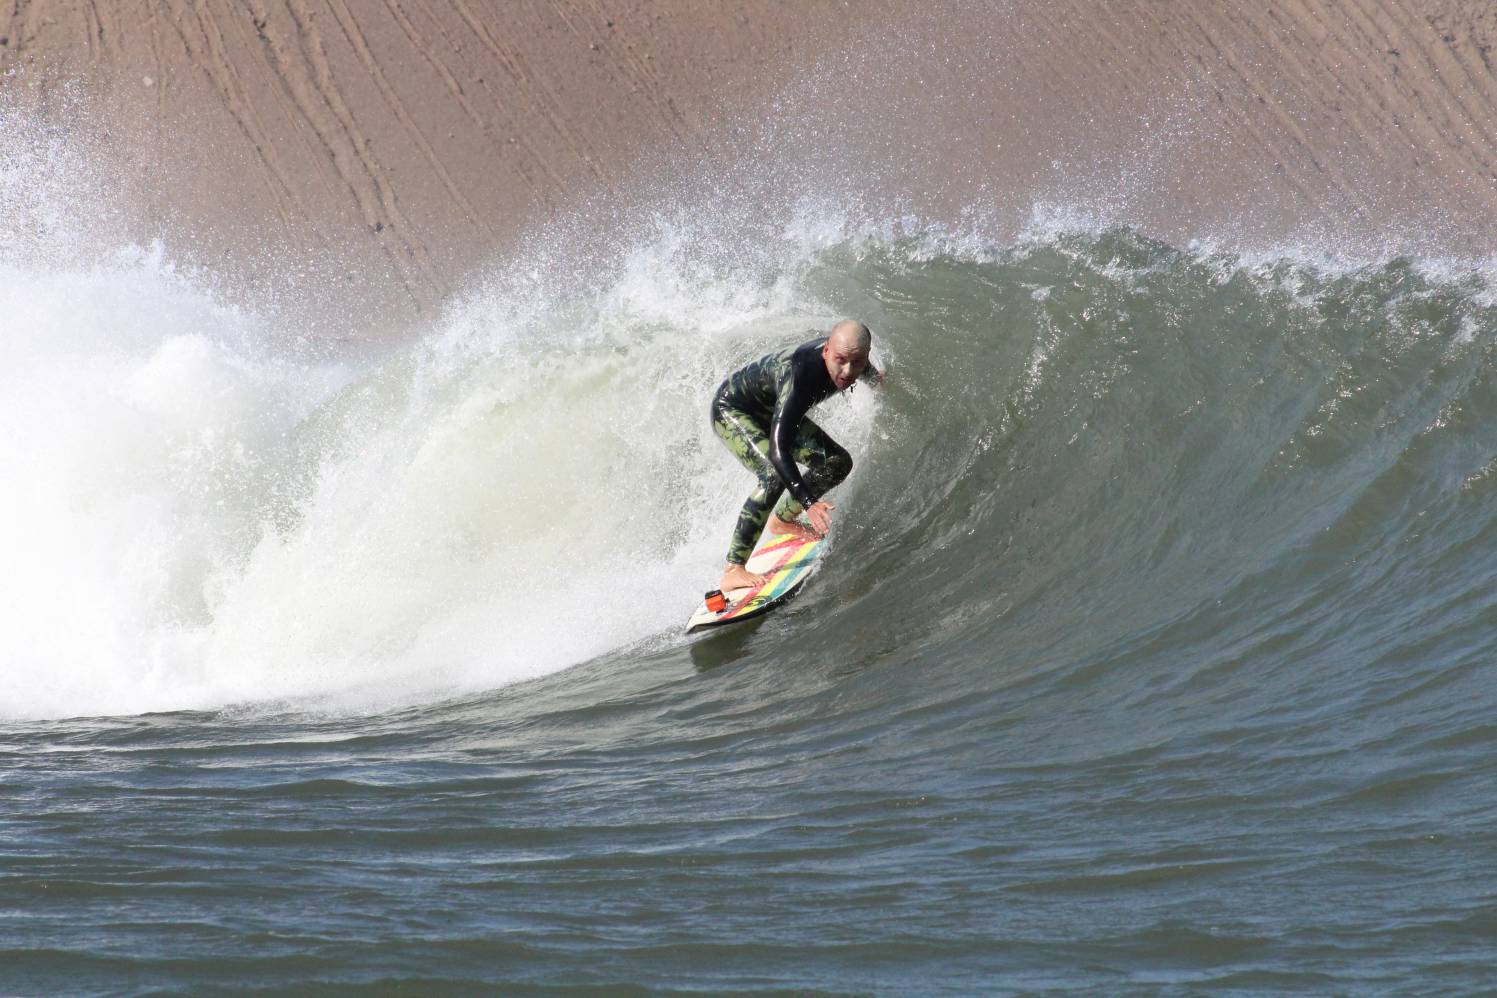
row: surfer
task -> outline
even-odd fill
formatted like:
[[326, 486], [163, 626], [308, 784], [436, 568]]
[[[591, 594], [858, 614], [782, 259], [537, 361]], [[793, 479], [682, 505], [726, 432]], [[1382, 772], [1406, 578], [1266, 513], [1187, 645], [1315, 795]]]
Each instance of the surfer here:
[[[749, 572], [745, 565], [767, 523], [771, 532], [812, 538], [826, 534], [833, 505], [822, 498], [851, 473], [852, 456], [805, 415], [810, 408], [834, 394], [851, 388], [860, 378], [878, 384], [884, 376], [870, 363], [871, 331], [855, 320], [842, 320], [832, 327], [827, 336], [764, 357], [731, 374], [716, 390], [711, 407], [712, 428], [737, 459], [756, 477], [759, 484], [743, 505], [736, 524], [720, 584], [722, 591], [764, 584], [766, 577]], [[797, 464], [808, 466], [803, 477]], [[799, 522], [803, 512], [810, 525]]]

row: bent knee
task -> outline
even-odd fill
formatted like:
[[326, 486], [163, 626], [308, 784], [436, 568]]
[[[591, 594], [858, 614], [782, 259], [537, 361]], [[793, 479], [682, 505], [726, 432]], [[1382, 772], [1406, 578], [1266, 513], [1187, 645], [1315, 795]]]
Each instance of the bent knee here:
[[767, 507], [774, 504], [784, 491], [785, 487], [777, 474], [758, 475], [758, 487], [755, 493], [755, 499]]

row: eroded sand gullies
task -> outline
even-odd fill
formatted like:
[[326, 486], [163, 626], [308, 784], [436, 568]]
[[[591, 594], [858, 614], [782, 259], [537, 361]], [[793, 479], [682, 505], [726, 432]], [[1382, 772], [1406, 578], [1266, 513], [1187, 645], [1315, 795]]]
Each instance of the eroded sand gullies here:
[[644, 199], [658, 182], [711, 185], [714, 159], [741, 171], [743, 156], [760, 156], [769, 185], [782, 165], [867, 199], [953, 217], [976, 204], [1017, 224], [1037, 201], [1086, 204], [1175, 240], [1200, 235], [1273, 239], [1308, 232], [1436, 241], [1461, 252], [1481, 251], [1497, 211], [1496, 10], [1456, 0], [1279, 0], [1273, 3], [1040, 2], [795, 4], [588, 0], [516, 4], [424, 0], [19, 0], [0, 9], [5, 103], [85, 135], [116, 170], [118, 198], [135, 238], [164, 237], [175, 254], [252, 285], [271, 271], [311, 270], [353, 332], [431, 308], [580, 196]]

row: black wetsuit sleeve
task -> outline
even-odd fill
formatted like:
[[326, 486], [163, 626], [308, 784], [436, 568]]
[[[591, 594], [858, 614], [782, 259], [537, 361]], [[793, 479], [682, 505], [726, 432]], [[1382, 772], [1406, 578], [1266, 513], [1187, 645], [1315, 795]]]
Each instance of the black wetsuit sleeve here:
[[820, 400], [816, 395], [809, 376], [811, 372], [806, 365], [792, 363], [778, 396], [771, 422], [769, 457], [771, 463], [793, 498], [805, 507], [813, 506], [818, 497], [813, 494], [802, 478], [793, 456], [795, 440], [802, 421], [811, 407]]

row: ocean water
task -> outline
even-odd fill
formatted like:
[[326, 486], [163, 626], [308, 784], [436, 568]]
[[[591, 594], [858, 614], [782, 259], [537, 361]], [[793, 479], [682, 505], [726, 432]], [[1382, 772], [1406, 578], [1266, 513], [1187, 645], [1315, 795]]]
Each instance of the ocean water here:
[[[686, 223], [657, 224], [609, 271], [584, 281], [519, 266], [385, 350], [342, 353], [173, 264], [164, 248], [81, 247], [56, 196], [13, 199], [0, 251], [0, 992], [22, 994], [285, 992], [1308, 993], [1464, 994], [1497, 988], [1497, 690], [1497, 276], [1481, 261], [1164, 245], [1126, 227], [1047, 216], [1005, 238], [802, 210], [745, 253], [711, 254]], [[823, 568], [784, 612], [688, 641], [681, 625], [716, 573], [748, 481], [709, 431], [709, 392], [730, 369], [847, 315], [868, 321], [889, 385], [825, 402], [816, 416], [856, 457]]]

